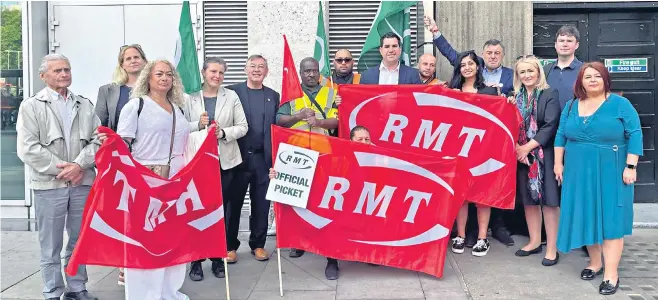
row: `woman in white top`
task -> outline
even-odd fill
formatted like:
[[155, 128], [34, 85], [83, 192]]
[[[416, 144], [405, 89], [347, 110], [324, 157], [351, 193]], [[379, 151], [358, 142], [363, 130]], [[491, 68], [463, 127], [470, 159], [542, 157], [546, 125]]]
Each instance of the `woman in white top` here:
[[[237, 139], [241, 138], [246, 135], [248, 128], [246, 117], [240, 100], [236, 92], [221, 86], [224, 79], [224, 75], [227, 70], [227, 64], [223, 59], [215, 57], [208, 57], [204, 62], [202, 72], [204, 81], [202, 91], [192, 94], [183, 107], [184, 113], [188, 120], [191, 131], [196, 131], [215, 121], [217, 126], [216, 132], [219, 148], [222, 195], [225, 204], [236, 201], [230, 188], [234, 184], [235, 172], [235, 167], [242, 163], [242, 158]], [[192, 262], [189, 274], [190, 279], [194, 281], [204, 280], [201, 263], [206, 259], [202, 259]], [[220, 258], [211, 258], [211, 271], [216, 278], [225, 278], [224, 261]], [[228, 253], [227, 263], [235, 263], [237, 259]], [[229, 205], [224, 205], [224, 213], [228, 215], [227, 206]]]
[[[190, 130], [189, 125], [179, 107], [183, 104], [183, 87], [179, 76], [173, 64], [165, 60], [157, 60], [148, 63], [139, 76], [131, 94], [132, 98], [124, 107], [118, 121], [117, 132], [123, 139], [132, 144], [132, 155], [141, 165], [166, 165], [169, 160], [172, 127], [175, 113], [176, 123], [169, 177], [173, 176], [185, 166], [183, 154]], [[178, 291], [184, 282], [186, 267], [184, 263], [174, 266], [156, 269], [143, 269], [125, 268], [125, 300], [185, 300], [190, 298]], [[140, 96], [143, 100], [143, 106], [139, 114]]]

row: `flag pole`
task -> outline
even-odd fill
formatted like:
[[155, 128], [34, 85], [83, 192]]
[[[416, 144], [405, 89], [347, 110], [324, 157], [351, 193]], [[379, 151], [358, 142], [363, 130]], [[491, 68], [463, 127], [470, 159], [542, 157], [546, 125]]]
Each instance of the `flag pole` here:
[[280, 249], [282, 248], [277, 248], [277, 255], [278, 269], [279, 283], [280, 293], [280, 297], [283, 297], [283, 288], [282, 281], [281, 260]]
[[226, 257], [223, 261], [225, 269], [225, 278], [226, 290], [227, 300], [231, 300], [230, 295], [229, 279], [229, 275], [227, 259]]

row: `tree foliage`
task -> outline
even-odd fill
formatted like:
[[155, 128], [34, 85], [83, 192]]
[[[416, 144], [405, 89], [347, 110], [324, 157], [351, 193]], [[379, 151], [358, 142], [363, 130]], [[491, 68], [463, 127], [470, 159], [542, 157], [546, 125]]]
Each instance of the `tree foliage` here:
[[0, 38], [0, 67], [3, 69], [18, 69], [22, 68], [22, 53], [11, 52], [7, 55], [7, 50], [16, 51], [22, 51], [22, 14], [20, 9], [5, 7], [0, 10], [0, 21], [1, 25]]

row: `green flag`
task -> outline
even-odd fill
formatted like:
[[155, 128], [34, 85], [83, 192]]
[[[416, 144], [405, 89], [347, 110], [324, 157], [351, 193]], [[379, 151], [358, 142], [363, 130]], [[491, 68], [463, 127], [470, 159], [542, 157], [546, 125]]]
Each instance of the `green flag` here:
[[194, 37], [193, 26], [191, 21], [189, 1], [184, 1], [182, 6], [180, 22], [179, 23], [179, 34], [175, 49], [174, 62], [176, 69], [180, 76], [186, 93], [192, 93], [201, 90], [201, 82], [199, 66], [197, 55], [196, 43]]
[[380, 52], [379, 54], [380, 40], [381, 36], [389, 32], [392, 32], [399, 36], [402, 42], [402, 46], [401, 63], [409, 66], [411, 64], [410, 7], [416, 4], [417, 1], [382, 1], [380, 5], [370, 30], [361, 52], [358, 64], [358, 69], [361, 73], [369, 68], [379, 65], [382, 59]]
[[327, 41], [323, 15], [322, 3], [323, 2], [319, 1], [319, 7], [317, 28], [315, 40], [314, 57], [319, 63], [320, 74], [325, 77], [329, 77], [331, 73], [331, 69], [329, 57], [329, 49]]

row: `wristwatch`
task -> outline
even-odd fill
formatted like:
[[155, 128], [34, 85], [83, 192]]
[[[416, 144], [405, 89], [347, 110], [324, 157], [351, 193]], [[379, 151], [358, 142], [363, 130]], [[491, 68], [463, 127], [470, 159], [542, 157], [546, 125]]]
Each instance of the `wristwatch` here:
[[636, 165], [628, 164], [627, 164], [626, 168], [633, 170], [636, 169]]

